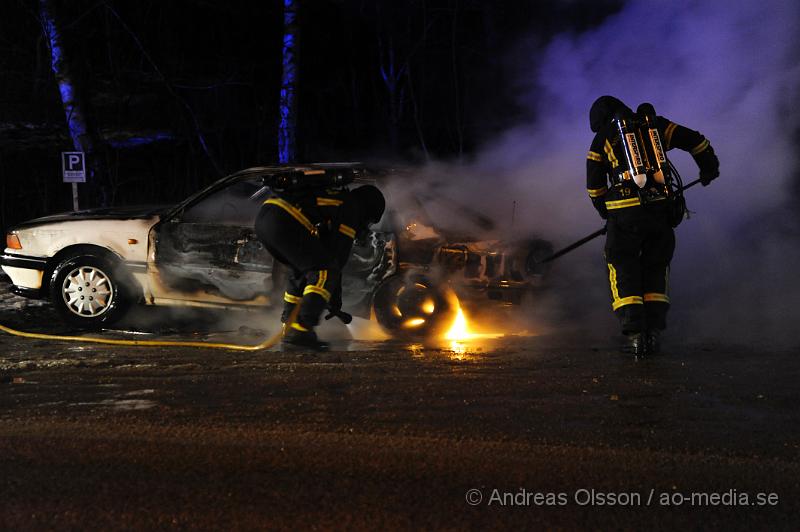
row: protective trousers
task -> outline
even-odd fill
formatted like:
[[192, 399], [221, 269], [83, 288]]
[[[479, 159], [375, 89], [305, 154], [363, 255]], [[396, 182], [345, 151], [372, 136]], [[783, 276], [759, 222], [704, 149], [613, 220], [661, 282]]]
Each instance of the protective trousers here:
[[304, 214], [297, 209], [289, 210], [290, 204], [266, 203], [261, 209], [255, 223], [256, 234], [265, 247], [277, 260], [291, 268], [284, 297], [284, 309], [281, 321], [285, 322], [294, 307], [299, 304], [300, 308], [294, 326], [297, 330], [309, 330], [319, 324], [320, 316], [334, 295], [338, 296], [341, 286], [341, 274], [331, 253], [320, 239], [315, 228]]
[[675, 247], [674, 233], [663, 206], [646, 206], [622, 210], [609, 215], [605, 250], [612, 300], [612, 308], [620, 320], [623, 334], [630, 334], [652, 330], [662, 330], [666, 328], [666, 317], [669, 306], [669, 267]]

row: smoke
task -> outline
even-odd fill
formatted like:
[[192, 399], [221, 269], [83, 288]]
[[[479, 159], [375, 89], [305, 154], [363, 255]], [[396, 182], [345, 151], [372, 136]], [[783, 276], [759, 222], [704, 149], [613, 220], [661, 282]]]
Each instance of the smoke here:
[[[696, 214], [676, 230], [678, 243], [672, 270], [672, 334], [695, 338], [753, 339], [791, 337], [794, 309], [800, 301], [800, 290], [793, 278], [799, 264], [800, 231], [788, 200], [797, 179], [796, 141], [800, 76], [800, 5], [791, 0], [755, 1], [635, 0], [588, 32], [557, 35], [541, 53], [521, 45], [514, 62], [520, 66], [519, 98], [536, 119], [509, 131], [485, 149], [470, 166], [432, 165], [423, 173], [452, 179], [447, 196], [478, 206], [507, 230], [514, 210], [513, 234], [537, 233], [552, 239], [559, 248], [603, 226], [585, 192], [585, 156], [592, 138], [588, 122], [589, 105], [600, 95], [613, 94], [635, 109], [640, 102], [651, 101], [659, 114], [708, 136], [721, 162], [721, 177], [709, 187], [696, 187], [687, 192], [689, 207]], [[565, 312], [581, 318], [572, 322], [604, 329], [615, 322], [585, 309], [601, 309], [611, 315], [601, 239], [558, 261], [555, 282], [569, 308]], [[689, 155], [674, 149], [669, 154], [687, 183], [697, 176], [697, 168]]]

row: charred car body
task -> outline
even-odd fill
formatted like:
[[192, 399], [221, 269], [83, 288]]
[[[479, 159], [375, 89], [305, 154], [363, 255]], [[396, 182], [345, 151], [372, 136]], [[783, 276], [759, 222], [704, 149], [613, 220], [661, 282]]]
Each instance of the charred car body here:
[[[275, 184], [322, 174], [345, 187], [348, 181], [367, 182], [380, 186], [385, 174], [345, 163], [251, 168], [225, 177], [175, 206], [164, 207], [95, 209], [44, 217], [17, 225], [7, 235], [7, 246], [0, 259], [0, 264], [12, 281], [14, 293], [35, 298], [50, 298], [64, 319], [77, 326], [95, 329], [111, 324], [125, 314], [131, 304], [239, 308], [281, 305], [286, 272], [257, 239], [253, 227], [256, 214]], [[464, 301], [491, 299], [518, 302], [524, 292], [541, 287], [543, 273], [537, 260], [552, 251], [546, 241], [533, 240], [512, 244], [496, 241], [450, 240], [417, 215], [413, 221], [402, 212], [392, 211], [392, 194], [387, 195], [389, 209], [383, 220], [354, 244], [352, 255], [343, 273], [343, 308], [359, 317], [375, 317], [382, 327], [394, 335], [425, 335], [452, 317], [453, 306], [446, 292], [453, 289]]]

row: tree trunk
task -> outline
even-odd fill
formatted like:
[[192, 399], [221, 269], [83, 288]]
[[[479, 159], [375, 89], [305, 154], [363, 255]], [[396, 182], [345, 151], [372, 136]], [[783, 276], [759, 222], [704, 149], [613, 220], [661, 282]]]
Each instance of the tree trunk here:
[[459, 162], [463, 159], [464, 143], [463, 121], [461, 103], [461, 91], [458, 58], [457, 34], [458, 26], [458, 17], [459, 1], [455, 0], [454, 6], [452, 12], [451, 39], [451, 60], [453, 83], [453, 99], [455, 126], [457, 141], [457, 150]]
[[86, 156], [87, 183], [91, 198], [89, 202], [105, 207], [109, 205], [109, 192], [105, 177], [103, 155], [99, 148], [100, 144], [97, 134], [89, 127], [84, 110], [80, 104], [72, 70], [64, 50], [61, 32], [58, 25], [52, 0], [39, 0], [40, 18], [51, 56], [51, 68], [58, 85], [69, 133], [75, 150], [84, 152]]
[[396, 63], [395, 48], [393, 40], [390, 36], [388, 47], [385, 55], [383, 52], [383, 43], [379, 37], [379, 50], [381, 53], [381, 63], [380, 68], [383, 81], [387, 91], [389, 112], [389, 139], [392, 152], [396, 156], [399, 150], [399, 127], [403, 111], [404, 98], [405, 96], [403, 84], [407, 63], [399, 68]]
[[282, 53], [282, 77], [279, 108], [280, 119], [278, 135], [278, 154], [280, 163], [296, 162], [296, 132], [297, 114], [295, 93], [296, 87], [297, 63], [297, 45], [298, 29], [296, 20], [299, 0], [284, 0], [284, 33]]

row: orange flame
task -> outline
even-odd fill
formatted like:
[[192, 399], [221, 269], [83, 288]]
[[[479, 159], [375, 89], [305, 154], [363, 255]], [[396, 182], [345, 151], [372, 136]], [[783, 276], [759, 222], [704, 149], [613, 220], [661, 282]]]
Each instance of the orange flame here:
[[457, 299], [456, 298], [457, 310], [456, 316], [452, 325], [445, 335], [445, 340], [460, 341], [471, 339], [472, 334], [469, 329], [466, 317]]
[[451, 341], [451, 346], [454, 351], [463, 352], [465, 348], [462, 342], [470, 340], [496, 338], [503, 336], [503, 333], [476, 333], [471, 330], [466, 316], [457, 297], [454, 293], [451, 298], [451, 304], [456, 307], [456, 315], [453, 323], [449, 330], [444, 334], [444, 339]]

